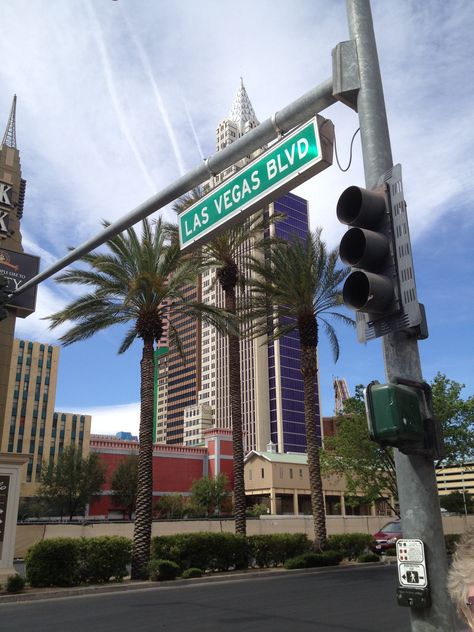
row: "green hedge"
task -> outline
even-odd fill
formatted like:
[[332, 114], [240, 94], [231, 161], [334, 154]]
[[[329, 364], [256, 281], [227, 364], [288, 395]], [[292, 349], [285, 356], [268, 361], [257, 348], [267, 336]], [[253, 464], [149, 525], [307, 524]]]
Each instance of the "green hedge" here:
[[152, 559], [148, 565], [149, 573], [149, 579], [152, 581], [160, 581], [173, 580], [180, 575], [181, 571], [179, 565], [173, 561], [161, 559]]
[[179, 534], [171, 536], [160, 536], [152, 538], [151, 552], [153, 558], [169, 559], [175, 562], [184, 570], [195, 567], [205, 570], [214, 570], [223, 571], [233, 568], [239, 569], [248, 567], [249, 556], [247, 539], [243, 536], [226, 533], [212, 533], [199, 532], [187, 534]]
[[100, 536], [92, 538], [82, 538], [80, 546], [80, 578], [82, 582], [99, 583], [107, 582], [113, 579], [118, 581], [127, 575], [127, 565], [131, 560], [131, 542], [128, 538], [117, 536]]
[[6, 585], [5, 586], [5, 590], [10, 593], [15, 593], [22, 592], [25, 587], [25, 580], [20, 574], [14, 574], [7, 577]]
[[71, 538], [55, 538], [41, 541], [29, 548], [25, 557], [26, 577], [29, 584], [34, 587], [60, 586], [65, 587], [80, 584], [80, 540]]
[[248, 537], [250, 552], [255, 564], [260, 567], [266, 567], [282, 565], [288, 559], [300, 555], [309, 551], [311, 547], [311, 543], [305, 534], [274, 534], [270, 535], [257, 535]]
[[182, 578], [185, 579], [197, 578], [202, 577], [204, 573], [201, 569], [193, 567], [186, 569], [182, 574]]
[[121, 580], [127, 573], [126, 566], [131, 560], [131, 542], [126, 538], [115, 536], [104, 536], [93, 538], [55, 538], [38, 542], [29, 549], [25, 557], [26, 577], [30, 585], [34, 587], [59, 586], [74, 586], [83, 583], [99, 583], [108, 581], [112, 578]]
[[231, 569], [246, 569], [250, 564], [262, 567], [282, 565], [288, 558], [307, 552], [310, 548], [310, 543], [305, 534], [283, 534], [251, 536], [246, 537], [229, 533], [192, 533], [169, 536], [159, 536], [152, 539], [152, 558], [172, 560], [184, 570], [193, 567], [211, 571], [225, 571]]
[[374, 539], [372, 535], [361, 533], [350, 533], [346, 534], [331, 535], [327, 539], [327, 547], [328, 549], [340, 552], [343, 556], [349, 560], [356, 560], [365, 553], [369, 552], [370, 547], [374, 544]]
[[289, 559], [284, 563], [284, 567], [291, 570], [295, 569], [319, 567], [339, 565], [343, 558], [342, 554], [340, 552], [328, 550], [320, 553], [309, 552]]

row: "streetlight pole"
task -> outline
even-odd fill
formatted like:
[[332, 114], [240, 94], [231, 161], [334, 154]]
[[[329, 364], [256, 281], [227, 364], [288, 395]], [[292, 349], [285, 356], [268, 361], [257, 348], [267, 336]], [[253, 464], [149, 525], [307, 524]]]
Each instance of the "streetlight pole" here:
[[[431, 606], [422, 610], [411, 609], [412, 632], [454, 632], [455, 628], [453, 609], [446, 590], [447, 561], [433, 460], [423, 456], [404, 454], [394, 448], [398, 489], [404, 537], [421, 539], [425, 544], [428, 578], [431, 596]], [[381, 176], [393, 166], [389, 132], [370, 5], [370, 0], [347, 0], [348, 21], [351, 39], [356, 43], [360, 80], [360, 88], [357, 101], [366, 185], [369, 190], [376, 186]], [[422, 376], [417, 339], [408, 331], [397, 331], [382, 337], [386, 376], [389, 382], [399, 378], [422, 382]]]

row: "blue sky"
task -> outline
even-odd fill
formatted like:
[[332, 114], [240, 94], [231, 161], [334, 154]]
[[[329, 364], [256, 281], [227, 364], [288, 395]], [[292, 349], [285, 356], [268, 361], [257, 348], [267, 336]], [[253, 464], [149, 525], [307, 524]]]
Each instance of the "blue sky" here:
[[[17, 137], [27, 192], [22, 229], [25, 252], [41, 256], [42, 270], [63, 256], [69, 246], [80, 244], [99, 233], [102, 219], [115, 220], [213, 154], [216, 124], [229, 112], [242, 75], [258, 119], [263, 120], [331, 76], [331, 49], [348, 38], [345, 1], [313, 0], [240, 0], [239, 4], [214, 0], [167, 2], [160, 0], [13, 0], [2, 5], [2, 36], [0, 40], [0, 120], [6, 124], [13, 94], [18, 94]], [[474, 66], [470, 44], [474, 27], [474, 6], [470, 0], [400, 0], [395, 3], [373, 0], [372, 5], [394, 160], [402, 164], [419, 299], [426, 307], [431, 337], [419, 343], [424, 377], [429, 382], [438, 371], [466, 384], [465, 397], [474, 391], [473, 281], [474, 133]], [[55, 409], [93, 414], [93, 432], [137, 431], [138, 417], [140, 344], [118, 357], [120, 333], [111, 329], [86, 342], [62, 349]], [[380, 340], [360, 345], [353, 331], [339, 329], [342, 352], [335, 366], [324, 338], [319, 351], [323, 415], [333, 414], [332, 376], [345, 377], [352, 392], [356, 384], [384, 378]], [[312, 227], [321, 226], [327, 243], [336, 247], [345, 229], [336, 219], [336, 199], [347, 186], [364, 184], [360, 144], [357, 138], [351, 168], [345, 174], [334, 165], [295, 191], [309, 200]], [[16, 336], [56, 343], [58, 332], [49, 332], [43, 317], [63, 306], [75, 292], [50, 280], [40, 285], [36, 314], [17, 322]], [[339, 103], [322, 112], [335, 123], [339, 157], [344, 166], [348, 163], [350, 139], [358, 126], [356, 113]]]

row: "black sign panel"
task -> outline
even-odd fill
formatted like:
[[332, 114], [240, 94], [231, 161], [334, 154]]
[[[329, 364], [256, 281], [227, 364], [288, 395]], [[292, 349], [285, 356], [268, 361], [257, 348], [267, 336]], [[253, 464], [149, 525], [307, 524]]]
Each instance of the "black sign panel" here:
[[4, 539], [7, 506], [10, 477], [3, 475], [0, 478], [0, 543], [2, 543]]
[[[8, 289], [14, 291], [18, 290], [23, 284], [38, 274], [39, 268], [39, 257], [23, 253], [14, 252], [0, 247], [0, 274], [4, 275], [8, 280]], [[13, 296], [9, 306], [17, 308], [17, 315], [24, 318], [35, 311], [36, 295], [36, 285], [17, 296]]]

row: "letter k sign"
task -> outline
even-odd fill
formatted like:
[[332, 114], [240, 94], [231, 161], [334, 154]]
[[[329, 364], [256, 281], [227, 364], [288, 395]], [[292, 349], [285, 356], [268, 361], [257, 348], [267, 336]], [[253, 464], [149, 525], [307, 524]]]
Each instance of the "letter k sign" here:
[[6, 205], [11, 206], [12, 204], [10, 197], [10, 192], [12, 188], [12, 186], [5, 183], [0, 182], [0, 203]]
[[9, 215], [7, 211], [0, 211], [0, 233], [8, 233], [8, 217]]

